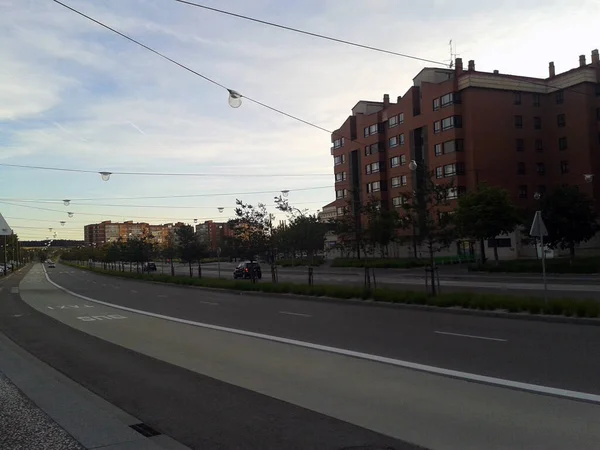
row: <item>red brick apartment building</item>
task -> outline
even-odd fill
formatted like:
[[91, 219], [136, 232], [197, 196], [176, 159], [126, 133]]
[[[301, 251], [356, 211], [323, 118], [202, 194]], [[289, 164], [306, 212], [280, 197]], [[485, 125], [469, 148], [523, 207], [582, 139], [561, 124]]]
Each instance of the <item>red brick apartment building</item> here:
[[380, 198], [383, 207], [400, 207], [403, 193], [413, 192], [417, 175], [408, 168], [411, 159], [428, 167], [440, 181], [454, 180], [453, 198], [473, 189], [481, 182], [503, 187], [512, 193], [515, 203], [521, 208], [536, 208], [534, 195], [564, 184], [578, 185], [596, 199], [600, 199], [600, 185], [593, 175], [600, 175], [600, 64], [598, 50], [593, 50], [589, 65], [584, 55], [579, 57], [579, 66], [566, 72], [555, 74], [554, 62], [549, 64], [549, 75], [546, 79], [478, 71], [473, 60], [464, 69], [462, 59], [456, 58], [454, 69], [424, 68], [413, 80], [413, 86], [394, 103], [384, 94], [383, 102], [359, 101], [341, 127], [332, 134], [336, 197], [335, 205], [339, 214], [347, 204], [351, 190], [357, 192], [363, 204], [372, 194]]
[[196, 226], [196, 232], [201, 243], [205, 244], [211, 252], [216, 252], [219, 247], [223, 245], [224, 238], [233, 236], [233, 234], [227, 222], [220, 223], [210, 220]]

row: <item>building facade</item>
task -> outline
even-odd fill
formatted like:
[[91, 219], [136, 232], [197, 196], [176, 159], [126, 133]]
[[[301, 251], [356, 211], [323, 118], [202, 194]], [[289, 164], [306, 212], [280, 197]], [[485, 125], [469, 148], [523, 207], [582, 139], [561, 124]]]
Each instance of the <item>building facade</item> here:
[[417, 188], [417, 171], [411, 170], [411, 161], [433, 172], [435, 179], [443, 183], [453, 179], [454, 187], [448, 194], [453, 208], [458, 197], [483, 183], [507, 189], [518, 208], [534, 210], [539, 197], [549, 190], [565, 184], [576, 185], [597, 201], [600, 197], [600, 185], [593, 176], [600, 173], [600, 62], [598, 50], [593, 50], [589, 64], [584, 56], [579, 57], [579, 66], [566, 72], [557, 74], [553, 63], [549, 63], [549, 77], [535, 78], [475, 70], [475, 61], [469, 61], [466, 69], [461, 59], [457, 57], [454, 69], [424, 68], [413, 80], [413, 86], [393, 103], [386, 93], [382, 102], [359, 101], [341, 127], [333, 133], [331, 153], [334, 163], [336, 216], [343, 214], [344, 208], [355, 203], [365, 203], [371, 197], [376, 197], [384, 208], [401, 208], [404, 195], [411, 195]]
[[210, 220], [196, 226], [196, 232], [201, 243], [207, 246], [208, 250], [212, 252], [216, 252], [218, 248], [223, 246], [224, 239], [233, 235], [227, 222], [220, 223]]
[[135, 238], [148, 237], [155, 243], [160, 245], [168, 242], [170, 233], [176, 228], [185, 224], [182, 223], [154, 225], [142, 222], [138, 222], [128, 221], [117, 223], [109, 221], [104, 221], [97, 224], [91, 224], [84, 226], [84, 240], [86, 244], [100, 246], [110, 243], [119, 241], [124, 242], [131, 238]]

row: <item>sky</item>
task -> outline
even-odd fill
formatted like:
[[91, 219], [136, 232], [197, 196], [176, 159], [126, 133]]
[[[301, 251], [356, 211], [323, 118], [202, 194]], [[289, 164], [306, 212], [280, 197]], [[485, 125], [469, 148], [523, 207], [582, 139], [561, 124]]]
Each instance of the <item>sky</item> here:
[[[264, 203], [275, 213], [272, 198], [287, 189], [290, 204], [313, 214], [335, 198], [330, 134], [245, 100], [237, 110], [228, 106], [228, 91], [173, 64], [49, 0], [0, 0], [0, 164], [36, 166], [89, 171], [84, 173], [0, 166], [0, 213], [21, 239], [44, 239], [56, 233], [58, 238], [83, 239], [83, 225], [108, 220], [132, 220], [152, 223], [222, 221], [233, 218], [236, 198], [252, 204]], [[413, 78], [424, 66], [443, 66], [344, 45], [265, 26], [167, 0], [63, 0], [68, 5], [136, 39], [222, 85], [258, 101], [329, 130], [338, 129], [359, 99], [380, 101], [386, 92], [393, 99], [409, 90]], [[458, 55], [465, 61], [474, 59], [478, 70], [547, 77], [549, 61], [555, 61], [557, 73], [577, 66], [580, 53], [589, 56], [600, 44], [597, 22], [600, 15], [600, 1], [511, 0], [488, 2], [469, 0], [369, 0], [302, 0], [297, 2], [269, 0], [196, 0], [202, 4], [317, 33], [445, 63], [450, 59], [449, 39], [454, 41]], [[109, 181], [102, 181], [98, 171], [179, 175], [112, 175]]]

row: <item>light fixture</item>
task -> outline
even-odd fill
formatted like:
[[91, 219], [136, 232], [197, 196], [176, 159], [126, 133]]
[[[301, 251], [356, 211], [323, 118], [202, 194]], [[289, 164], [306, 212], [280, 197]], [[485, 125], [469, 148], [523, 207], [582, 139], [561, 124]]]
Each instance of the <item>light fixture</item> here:
[[411, 171], [415, 171], [418, 167], [418, 165], [416, 161], [415, 160], [411, 160], [409, 164], [409, 168]]
[[60, 222], [61, 226], [65, 226], [66, 221], [65, 223], [65, 221], [62, 221]]
[[70, 201], [69, 199], [65, 199], [63, 200], [64, 206], [68, 206], [70, 205]]
[[282, 190], [281, 193], [282, 193], [284, 197], [288, 197], [289, 193], [289, 190]]
[[50, 227], [47, 229], [51, 232], [54, 230], [52, 229], [54, 228]]
[[73, 212], [67, 212], [69, 218], [72, 218], [74, 214]]
[[584, 174], [584, 181], [587, 183], [591, 183], [593, 181], [594, 175], [595, 174]]
[[198, 221], [198, 219], [193, 219], [194, 223], [197, 223]]
[[222, 207], [218, 207], [219, 214], [220, 212], [221, 214], [224, 210], [224, 208]]
[[228, 89], [229, 95], [228, 101], [230, 106], [233, 108], [239, 108], [242, 104], [242, 95], [237, 92], [234, 90]]
[[534, 198], [535, 200], [539, 200], [541, 197], [541, 193], [537, 192], [534, 193]]
[[109, 181], [110, 177], [113, 174], [110, 172], [99, 172], [103, 181]]

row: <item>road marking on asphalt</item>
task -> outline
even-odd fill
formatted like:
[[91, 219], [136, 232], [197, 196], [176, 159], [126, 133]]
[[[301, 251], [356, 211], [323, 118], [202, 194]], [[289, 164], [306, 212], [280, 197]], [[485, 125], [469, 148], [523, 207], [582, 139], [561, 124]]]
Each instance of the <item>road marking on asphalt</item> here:
[[134, 290], [130, 290], [131, 293], [135, 294], [139, 291]]
[[19, 288], [17, 287], [12, 287], [11, 290], [11, 294], [18, 294], [19, 292]]
[[219, 303], [206, 301], [197, 301], [198, 303], [210, 305], [219, 305]]
[[219, 331], [281, 343], [366, 360], [448, 377], [487, 384], [500, 387], [520, 390], [537, 394], [548, 395], [600, 404], [600, 395], [539, 385], [448, 369], [386, 357], [350, 350], [302, 341], [243, 330], [188, 320], [131, 308], [94, 299], [69, 290], [51, 280], [44, 266], [43, 270], [48, 282], [64, 292], [73, 296], [90, 302], [133, 313], [161, 319], [192, 326]]
[[113, 315], [107, 315], [89, 316], [85, 316], [77, 317], [77, 319], [84, 321], [95, 321], [112, 320], [116, 320], [125, 319], [128, 317], [116, 314], [111, 314]]
[[299, 313], [284, 311], [279, 311], [280, 314], [297, 316], [306, 317], [312, 317], [311, 315], [307, 314]]
[[434, 331], [435, 334], [446, 335], [461, 337], [476, 339], [503, 342], [507, 342], [507, 340], [505, 339], [493, 338], [480, 336], [463, 334], [447, 332], [438, 331]]
[[168, 296], [163, 294], [159, 294], [158, 296], [157, 294], [157, 297], [162, 298], [167, 298]]

